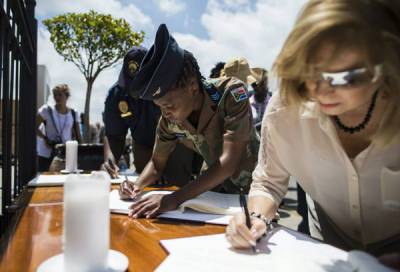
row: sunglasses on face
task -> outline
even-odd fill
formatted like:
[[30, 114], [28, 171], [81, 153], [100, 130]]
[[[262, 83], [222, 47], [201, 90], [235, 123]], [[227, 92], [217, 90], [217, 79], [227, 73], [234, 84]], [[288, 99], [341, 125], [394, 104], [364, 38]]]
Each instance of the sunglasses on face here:
[[382, 73], [382, 65], [375, 65], [372, 72], [366, 68], [358, 68], [335, 73], [323, 72], [320, 75], [320, 79], [329, 82], [330, 87], [354, 87], [376, 82], [379, 77]]

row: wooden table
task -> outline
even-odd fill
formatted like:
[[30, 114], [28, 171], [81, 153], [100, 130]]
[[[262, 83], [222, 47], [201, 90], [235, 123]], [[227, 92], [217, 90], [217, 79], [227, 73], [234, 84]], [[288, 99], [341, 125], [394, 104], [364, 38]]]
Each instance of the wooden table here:
[[[39, 265], [48, 258], [62, 252], [63, 206], [63, 187], [43, 187], [41, 188], [29, 188], [33, 193], [29, 204], [25, 209], [16, 229], [9, 242], [0, 263], [0, 271], [36, 271]], [[153, 271], [168, 255], [158, 242], [162, 239], [167, 239], [211, 234], [224, 233], [225, 226], [156, 219], [130, 219], [125, 215], [111, 214], [110, 231], [110, 248], [120, 251], [129, 258], [129, 271]]]

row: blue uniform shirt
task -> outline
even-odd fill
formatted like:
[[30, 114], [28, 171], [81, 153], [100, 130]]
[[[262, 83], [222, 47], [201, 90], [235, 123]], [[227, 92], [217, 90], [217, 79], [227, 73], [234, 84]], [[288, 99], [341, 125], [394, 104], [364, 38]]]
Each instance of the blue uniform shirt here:
[[122, 88], [115, 84], [109, 91], [105, 103], [104, 115], [105, 133], [106, 136], [125, 136], [129, 127], [133, 140], [137, 143], [152, 148], [154, 144], [156, 127], [161, 113], [159, 107], [155, 105], [152, 101], [148, 101], [140, 99], [135, 99], [128, 95]]

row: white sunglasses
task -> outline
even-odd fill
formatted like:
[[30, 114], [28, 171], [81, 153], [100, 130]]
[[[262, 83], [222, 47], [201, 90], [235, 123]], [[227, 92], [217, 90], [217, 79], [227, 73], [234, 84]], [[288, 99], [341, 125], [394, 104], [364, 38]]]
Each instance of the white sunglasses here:
[[380, 64], [374, 66], [373, 74], [366, 68], [358, 68], [335, 73], [323, 72], [321, 74], [321, 80], [328, 81], [331, 87], [346, 87], [359, 86], [368, 83], [373, 83], [377, 81], [379, 77], [382, 73], [382, 65]]

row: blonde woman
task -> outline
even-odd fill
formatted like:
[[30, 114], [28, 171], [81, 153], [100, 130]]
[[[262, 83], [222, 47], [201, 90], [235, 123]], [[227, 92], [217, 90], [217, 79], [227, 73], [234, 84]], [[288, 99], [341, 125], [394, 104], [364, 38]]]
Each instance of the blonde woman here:
[[46, 104], [39, 108], [36, 119], [37, 127], [37, 138], [38, 170], [39, 172], [48, 171], [54, 156], [54, 148], [56, 144], [60, 144], [72, 139], [75, 139], [81, 142], [81, 137], [79, 127], [79, 115], [75, 110], [71, 109], [67, 106], [67, 101], [70, 96], [70, 90], [68, 84], [59, 84], [53, 88], [52, 92], [55, 103], [55, 106], [51, 106]]
[[311, 234], [343, 249], [362, 249], [377, 255], [393, 252], [400, 252], [400, 10], [398, 1], [386, 0], [312, 0], [307, 3], [299, 16], [274, 65], [274, 70], [279, 79], [279, 90], [272, 98], [263, 119], [261, 144], [258, 165], [253, 173], [253, 181], [250, 192], [249, 205], [252, 226], [250, 230], [246, 227], [244, 214], [235, 216], [226, 230], [226, 237], [234, 247], [243, 248], [250, 247], [266, 230], [265, 221], [273, 217], [280, 202], [287, 190], [289, 176], [294, 176], [314, 201], [319, 223], [311, 224]]

